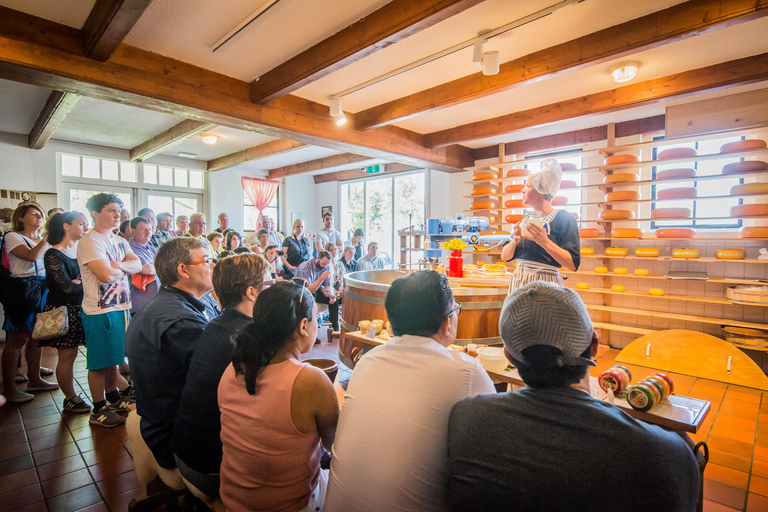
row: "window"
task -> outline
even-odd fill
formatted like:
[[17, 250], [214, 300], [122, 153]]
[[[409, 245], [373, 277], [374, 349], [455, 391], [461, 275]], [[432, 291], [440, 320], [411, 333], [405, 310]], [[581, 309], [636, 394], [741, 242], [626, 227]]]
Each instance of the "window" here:
[[[243, 191], [243, 230], [247, 232], [256, 231], [261, 228], [257, 225], [259, 215], [259, 211], [254, 207], [244, 190]], [[263, 214], [275, 220], [276, 230], [280, 230], [279, 221], [279, 193], [276, 193], [273, 199], [267, 208], [264, 209]]]
[[199, 212], [198, 207], [198, 199], [195, 197], [187, 197], [176, 194], [148, 194], [148, 207], [152, 209], [156, 214], [163, 212], [168, 212], [172, 214], [174, 218], [174, 226], [175, 220], [179, 215], [185, 215], [188, 217], [193, 213]]
[[129, 162], [121, 162], [114, 160], [102, 159], [73, 155], [61, 154], [61, 170], [62, 176], [77, 178], [85, 178], [90, 179], [129, 183], [134, 183], [137, 181], [136, 176], [136, 164]]

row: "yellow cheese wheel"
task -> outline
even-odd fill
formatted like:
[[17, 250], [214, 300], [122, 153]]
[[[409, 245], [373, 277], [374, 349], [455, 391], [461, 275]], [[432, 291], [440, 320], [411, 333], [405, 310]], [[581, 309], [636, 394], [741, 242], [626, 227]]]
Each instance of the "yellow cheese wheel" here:
[[599, 236], [599, 230], [594, 228], [583, 228], [579, 229], [579, 234], [580, 238], [595, 238]]
[[562, 171], [572, 171], [577, 169], [576, 165], [572, 163], [562, 163], [560, 164]]
[[695, 238], [696, 234], [696, 230], [688, 228], [661, 228], [656, 230], [656, 238]]
[[471, 194], [473, 196], [486, 195], [497, 194], [498, 192], [497, 188], [493, 187], [478, 187], [480, 188], [476, 188], [472, 189]]
[[652, 288], [650, 289], [649, 290], [649, 294], [653, 296], [662, 296], [665, 294], [664, 293], [663, 289], [659, 288]]
[[660, 151], [657, 156], [657, 160], [666, 160], [684, 158], [688, 158], [697, 156], [696, 150], [692, 148], [672, 148]]
[[595, 248], [586, 246], [584, 247], [580, 247], [580, 254], [583, 255], [594, 255], [595, 253]]
[[696, 173], [695, 169], [689, 168], [681, 168], [677, 169], [669, 169], [656, 172], [656, 180], [662, 180], [683, 179], [695, 177]]
[[730, 195], [747, 195], [768, 194], [768, 183], [746, 183], [744, 184], [734, 185], [730, 190]]
[[576, 284], [576, 288], [584, 290], [589, 289], [589, 284], [584, 282], [577, 282]]
[[470, 209], [474, 210], [487, 209], [493, 209], [497, 207], [496, 202], [492, 201], [479, 201], [470, 203]]
[[506, 223], [512, 223], [512, 224], [520, 222], [524, 217], [524, 214], [509, 214], [511, 215], [506, 215], [505, 220]]
[[748, 172], [760, 172], [768, 170], [768, 163], [764, 161], [739, 161], [741, 162], [736, 162], [725, 165], [722, 169], [722, 174], [734, 174]]
[[603, 266], [597, 266], [599, 267], [595, 267], [594, 272], [597, 273], [607, 273], [608, 269], [607, 267]]
[[505, 193], [517, 193], [522, 191], [525, 185], [523, 184], [510, 184], [512, 185], [508, 185], [505, 189]]
[[563, 196], [556, 196], [551, 202], [552, 207], [553, 206], [558, 206], [565, 205], [569, 202], [568, 201], [567, 197]]
[[635, 218], [636, 214], [633, 210], [614, 209], [612, 210], [605, 210], [601, 211], [599, 215], [600, 219], [605, 220], [616, 220], [631, 219]]
[[641, 194], [637, 191], [633, 191], [624, 190], [620, 191], [607, 192], [605, 198], [606, 202], [619, 201], [637, 201], [641, 199]]
[[672, 199], [693, 198], [697, 198], [697, 189], [694, 187], [681, 187], [679, 188], [674, 188], [661, 190], [657, 191], [657, 199]]
[[618, 183], [639, 181], [638, 175], [634, 173], [616, 173], [608, 175], [604, 178], [604, 184]]
[[577, 187], [578, 186], [577, 182], [570, 180], [562, 180], [561, 182], [560, 189]]
[[493, 179], [497, 179], [498, 177], [497, 173], [491, 172], [478, 172], [480, 173], [475, 173], [473, 176], [473, 181], [477, 181]]
[[612, 272], [618, 275], [626, 275], [628, 271], [627, 272], [627, 268], [621, 267], [615, 267]]
[[725, 144], [721, 146], [720, 151], [722, 153], [726, 153], [760, 149], [766, 148], [766, 142], [762, 140], [758, 139], [745, 139], [747, 140], [742, 140]]
[[529, 175], [530, 171], [527, 169], [511, 169], [506, 172], [506, 177], [525, 177]]
[[621, 285], [612, 285], [611, 287], [611, 291], [616, 292], [623, 292], [625, 291], [625, 287]]
[[512, 200], [507, 200], [505, 203], [505, 208], [522, 208], [524, 207], [522, 199], [510, 199]]
[[660, 254], [660, 249], [656, 248], [645, 247], [639, 248], [635, 248], [634, 252], [635, 256], [642, 257], [658, 257]]
[[750, 227], [744, 227], [739, 230], [740, 238], [768, 238], [768, 226], [752, 226]]
[[644, 230], [637, 228], [617, 228], [612, 230], [611, 237], [616, 238], [642, 238], [644, 235]]
[[630, 163], [636, 163], [640, 161], [639, 156], [632, 154], [615, 154], [617, 155], [612, 155], [605, 158], [605, 165], [610, 165]]
[[731, 207], [730, 212], [731, 217], [753, 216], [761, 216], [768, 215], [768, 204], [744, 204]]
[[690, 209], [686, 208], [657, 208], [651, 211], [651, 217], [654, 219], [677, 218], [690, 218], [692, 214]]
[[674, 258], [689, 259], [694, 259], [700, 257], [700, 252], [698, 249], [686, 248], [679, 248], [672, 251], [672, 255]]
[[723, 249], [721, 250], [716, 250], [715, 255], [716, 259], [733, 259], [738, 260], [746, 258], [746, 251], [739, 249]]
[[627, 248], [619, 247], [609, 247], [605, 249], [605, 254], [611, 256], [624, 256], [628, 255], [628, 250]]
[[636, 268], [633, 273], [637, 276], [647, 276], [650, 274], [649, 273], [648, 269]]

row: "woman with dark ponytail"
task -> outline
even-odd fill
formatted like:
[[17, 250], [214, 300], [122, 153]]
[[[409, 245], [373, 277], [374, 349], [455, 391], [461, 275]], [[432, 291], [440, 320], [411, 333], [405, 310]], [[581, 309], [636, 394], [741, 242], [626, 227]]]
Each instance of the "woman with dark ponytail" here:
[[251, 510], [318, 510], [323, 507], [328, 472], [320, 469], [321, 443], [329, 451], [334, 440], [339, 408], [334, 387], [322, 370], [300, 362], [301, 355], [313, 348], [317, 330], [317, 308], [312, 294], [306, 289], [291, 282], [279, 282], [259, 294], [253, 310], [253, 322], [242, 329], [236, 338], [232, 364], [225, 371], [218, 388], [218, 401], [221, 414], [221, 438], [223, 445], [220, 494], [225, 507], [232, 512]]

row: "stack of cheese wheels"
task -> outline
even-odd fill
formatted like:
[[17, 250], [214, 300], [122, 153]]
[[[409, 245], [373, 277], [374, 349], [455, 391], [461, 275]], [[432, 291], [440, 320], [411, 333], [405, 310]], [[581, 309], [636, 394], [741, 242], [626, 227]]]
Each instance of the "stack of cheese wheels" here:
[[605, 165], [627, 164], [632, 163], [638, 163], [640, 160], [638, 156], [633, 154], [614, 154], [616, 155], [611, 155], [605, 158]]
[[522, 199], [510, 199], [505, 202], [505, 208], [522, 208], [524, 207]]
[[552, 207], [553, 206], [558, 206], [565, 205], [569, 202], [568, 201], [567, 197], [563, 196], [556, 196], [551, 202]]
[[470, 204], [470, 210], [488, 210], [497, 208], [497, 203], [494, 201], [475, 201]]
[[744, 184], [734, 185], [730, 190], [730, 195], [741, 196], [755, 195], [764, 194], [768, 194], [768, 183], [746, 183]]
[[619, 365], [615, 365], [601, 374], [600, 374], [598, 382], [600, 387], [606, 392], [610, 389], [615, 394], [624, 392], [629, 388], [632, 377], [631, 371], [627, 367]]
[[740, 229], [739, 233], [741, 238], [768, 238], [768, 226], [752, 226], [750, 227], [744, 227]]
[[695, 238], [696, 234], [696, 230], [689, 228], [661, 228], [656, 230], [656, 238]]
[[657, 160], [667, 160], [687, 158], [693, 158], [697, 156], [697, 151], [693, 148], [689, 148], [683, 147], [681, 148], [672, 148], [663, 150], [659, 152], [657, 156]]
[[740, 260], [746, 258], [746, 251], [739, 249], [723, 249], [715, 251], [715, 257], [718, 259], [729, 259]]
[[616, 238], [642, 238], [644, 235], [644, 230], [637, 228], [616, 228], [611, 231], [611, 237]]
[[627, 248], [619, 247], [609, 247], [605, 249], [605, 254], [611, 256], [624, 256], [628, 255], [628, 250]]
[[512, 184], [505, 187], [505, 193], [518, 193], [522, 191], [525, 185], [521, 184]]
[[630, 386], [627, 391], [626, 400], [633, 409], [640, 411], [647, 411], [651, 409], [674, 392], [674, 385], [669, 377], [665, 374], [657, 373]]
[[723, 144], [720, 149], [720, 153], [727, 153], [744, 151], [764, 149], [767, 147], [765, 141], [758, 139], [749, 139]]
[[473, 175], [473, 181], [483, 181], [493, 179], [497, 179], [498, 177], [497, 173], [493, 172], [478, 172]]
[[494, 195], [498, 193], [498, 189], [495, 187], [476, 187], [472, 189], [471, 194], [473, 196], [481, 196]]
[[768, 204], [743, 204], [731, 207], [730, 211], [730, 215], [733, 217], [764, 216], [768, 215]]
[[673, 249], [672, 254], [673, 258], [688, 259], [695, 259], [700, 257], [700, 252], [698, 249], [686, 248], [680, 248], [676, 249]]
[[695, 177], [696, 173], [695, 169], [689, 168], [679, 168], [675, 169], [670, 169], [658, 171], [655, 179], [661, 181], [665, 180], [682, 179], [686, 179]]
[[691, 210], [687, 208], [656, 208], [651, 211], [651, 216], [653, 219], [682, 218], [690, 218], [692, 214]]
[[587, 246], [583, 246], [581, 247], [580, 248], [580, 254], [583, 255], [594, 255], [595, 253], [595, 248], [593, 247]]
[[627, 190], [623, 190], [619, 191], [614, 191], [606, 193], [606, 197], [605, 198], [606, 202], [629, 201], [638, 201], [641, 199], [641, 195], [639, 191]]
[[575, 181], [571, 180], [562, 180], [561, 183], [560, 188], [562, 189], [573, 188], [578, 186], [578, 185]]
[[610, 184], [632, 182], [639, 181], [638, 175], [634, 173], [620, 172], [621, 173], [616, 173], [605, 176], [604, 181], [605, 184]]
[[660, 248], [643, 247], [639, 247], [634, 249], [635, 256], [642, 257], [658, 257], [660, 254]]
[[672, 199], [697, 198], [697, 189], [694, 187], [681, 187], [679, 188], [673, 188], [661, 190], [657, 190], [657, 199]]
[[506, 215], [505, 220], [506, 223], [514, 224], [519, 222], [524, 219], [524, 214], [508, 214], [510, 215]]
[[579, 234], [580, 238], [595, 238], [599, 236], [599, 230], [595, 228], [583, 228], [579, 229]]
[[506, 177], [510, 178], [517, 177], [525, 177], [529, 175], [530, 171], [527, 169], [511, 169], [506, 172]]
[[743, 161], [731, 163], [722, 167], [722, 174], [726, 175], [750, 172], [760, 172], [768, 170], [768, 163], [764, 161]]
[[602, 210], [599, 215], [600, 219], [605, 220], [619, 220], [634, 219], [636, 215], [635, 211], [631, 210], [615, 209], [610, 210]]

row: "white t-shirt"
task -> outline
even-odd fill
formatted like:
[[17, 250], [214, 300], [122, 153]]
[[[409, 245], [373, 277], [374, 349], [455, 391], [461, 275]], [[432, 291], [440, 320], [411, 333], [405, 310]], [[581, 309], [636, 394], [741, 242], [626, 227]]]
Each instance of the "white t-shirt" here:
[[315, 242], [320, 242], [324, 251], [324, 249], [326, 244], [331, 243], [338, 245], [342, 242], [342, 238], [340, 232], [334, 229], [328, 231], [324, 229], [320, 229], [316, 235]]
[[127, 275], [112, 283], [104, 283], [98, 280], [87, 264], [96, 260], [123, 261], [127, 254], [133, 254], [128, 242], [122, 238], [115, 235], [110, 231], [105, 235], [91, 229], [79, 242], [77, 248], [77, 259], [80, 267], [84, 291], [83, 310], [87, 315], [96, 315], [110, 312], [127, 310], [131, 308], [131, 302], [129, 281]]
[[444, 497], [444, 485], [447, 480], [447, 432], [450, 411], [457, 402], [476, 395], [496, 393], [492, 381], [477, 360], [457, 351], [446, 348], [430, 338], [415, 336], [396, 337], [367, 353], [357, 364], [349, 382], [332, 449], [333, 459], [324, 508], [326, 512], [384, 511], [389, 510], [408, 511], [448, 510]]
[[9, 269], [13, 277], [29, 277], [35, 275], [35, 262], [37, 265], [37, 275], [40, 277], [45, 277], [44, 259], [44, 251], [40, 253], [36, 262], [24, 260], [13, 255], [11, 251], [20, 246], [29, 248], [33, 248], [39, 243], [43, 243], [42, 241], [38, 242], [31, 239], [17, 232], [8, 232], [3, 239], [3, 250], [7, 253], [9, 261]]

